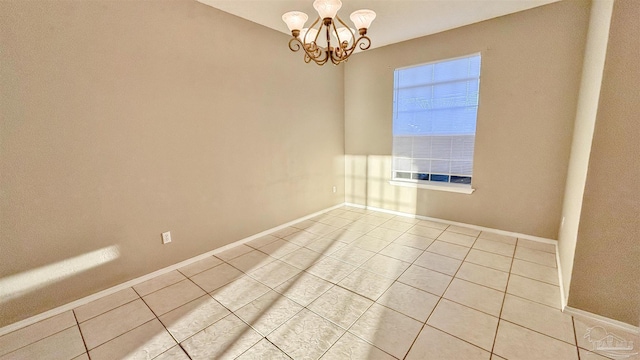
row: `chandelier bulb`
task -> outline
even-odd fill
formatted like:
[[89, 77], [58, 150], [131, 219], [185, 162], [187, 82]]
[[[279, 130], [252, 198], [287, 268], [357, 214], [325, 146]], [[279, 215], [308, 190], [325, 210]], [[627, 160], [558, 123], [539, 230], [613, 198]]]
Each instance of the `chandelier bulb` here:
[[342, 4], [341, 0], [314, 0], [313, 6], [318, 13], [321, 19], [325, 19], [329, 18], [333, 19], [336, 15], [339, 9], [341, 8]]
[[307, 64], [312, 61], [320, 66], [330, 62], [335, 65], [345, 62], [354, 52], [369, 49], [372, 41], [366, 36], [367, 30], [377, 15], [374, 11], [366, 9], [353, 12], [350, 17], [355, 25], [355, 29], [349, 27], [337, 14], [342, 5], [342, 0], [314, 0], [313, 5], [319, 16], [310, 27], [305, 28], [304, 25], [308, 19], [307, 14], [299, 11], [286, 12], [282, 17], [293, 37], [289, 41], [290, 50], [296, 52], [302, 50], [304, 54], [304, 60]]
[[376, 13], [374, 11], [367, 9], [358, 10], [353, 12], [350, 16], [350, 18], [353, 22], [357, 30], [364, 29], [368, 29], [373, 21], [376, 17]]
[[305, 23], [308, 19], [308, 15], [303, 12], [297, 11], [291, 11], [283, 14], [282, 19], [286, 24], [288, 26], [289, 30], [293, 32], [295, 30], [299, 31], [303, 28]]

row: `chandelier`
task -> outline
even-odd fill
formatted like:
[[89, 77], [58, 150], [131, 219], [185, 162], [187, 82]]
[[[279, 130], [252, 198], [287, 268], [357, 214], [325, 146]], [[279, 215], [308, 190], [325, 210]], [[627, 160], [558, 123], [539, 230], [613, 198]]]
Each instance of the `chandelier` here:
[[[350, 16], [357, 30], [358, 38], [356, 38], [356, 31], [348, 26], [337, 14], [342, 5], [341, 0], [315, 0], [313, 5], [319, 15], [309, 28], [302, 28], [308, 19], [307, 14], [299, 11], [286, 12], [282, 17], [294, 37], [289, 42], [289, 47], [294, 53], [301, 49], [305, 52], [304, 61], [308, 63], [312, 61], [319, 65], [323, 65], [329, 61], [336, 65], [348, 60], [356, 49], [367, 50], [371, 44], [370, 39], [366, 36], [367, 30], [376, 16], [375, 11], [364, 9], [353, 12]], [[334, 47], [331, 42], [336, 43]]]

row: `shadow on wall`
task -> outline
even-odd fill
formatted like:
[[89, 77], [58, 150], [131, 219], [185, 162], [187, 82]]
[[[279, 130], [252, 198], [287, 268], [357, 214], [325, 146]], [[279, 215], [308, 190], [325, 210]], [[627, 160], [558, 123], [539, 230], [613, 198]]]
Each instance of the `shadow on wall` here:
[[417, 209], [417, 189], [410, 187], [402, 187], [389, 184], [392, 172], [392, 157], [380, 155], [345, 155], [345, 201], [349, 203], [396, 211], [411, 214], [415, 214]]

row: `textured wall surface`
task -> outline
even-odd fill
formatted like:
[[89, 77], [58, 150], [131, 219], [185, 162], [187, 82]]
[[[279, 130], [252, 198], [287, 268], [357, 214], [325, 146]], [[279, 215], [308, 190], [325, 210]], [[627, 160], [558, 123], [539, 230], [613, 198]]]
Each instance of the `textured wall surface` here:
[[[555, 239], [558, 233], [568, 163], [589, 18], [589, 1], [567, 1], [548, 5], [425, 37], [368, 51], [357, 55], [348, 63], [345, 72], [345, 132], [347, 201], [378, 207]], [[396, 68], [471, 54], [482, 53], [480, 92], [472, 186], [477, 190], [471, 195], [399, 187], [387, 184], [391, 176], [390, 159], [392, 146], [393, 73]]]
[[640, 57], [640, 2], [633, 0], [617, 0], [614, 5], [602, 86], [585, 189], [568, 304], [569, 306], [628, 323], [640, 327], [640, 203], [640, 121], [638, 121], [640, 112], [640, 67], [637, 62]]
[[[127, 2], [115, 1], [82, 2], [6, 1], [0, 3], [0, 100], [2, 115], [0, 126], [0, 279], [31, 279], [0, 299], [0, 327], [88, 295], [344, 201], [344, 104], [342, 67], [305, 65], [300, 54], [288, 51], [287, 36], [191, 0], [178, 1]], [[173, 243], [162, 246], [160, 233], [171, 230]]]

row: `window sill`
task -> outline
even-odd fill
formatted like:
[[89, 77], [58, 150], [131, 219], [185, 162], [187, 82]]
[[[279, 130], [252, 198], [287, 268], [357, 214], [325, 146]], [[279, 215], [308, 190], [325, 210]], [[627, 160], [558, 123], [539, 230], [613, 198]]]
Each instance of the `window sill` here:
[[459, 184], [443, 183], [438, 185], [421, 183], [410, 181], [406, 181], [393, 180], [389, 181], [391, 185], [432, 190], [467, 194], [472, 194], [475, 190], [469, 185]]

